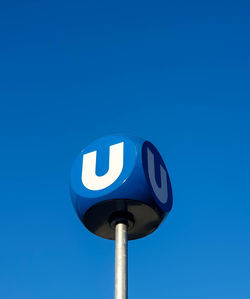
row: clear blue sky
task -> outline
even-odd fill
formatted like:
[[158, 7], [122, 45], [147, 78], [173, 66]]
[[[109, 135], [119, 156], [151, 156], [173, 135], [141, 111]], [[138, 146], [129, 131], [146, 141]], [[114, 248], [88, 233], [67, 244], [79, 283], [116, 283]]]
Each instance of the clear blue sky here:
[[1, 235], [0, 258], [0, 299], [109, 299], [113, 297], [114, 269], [114, 242], [95, 237], [85, 229], [77, 218], [70, 201], [68, 184], [71, 165], [79, 151], [94, 139], [112, 133], [126, 133], [140, 136], [153, 142], [160, 151], [167, 165], [173, 186], [174, 204], [171, 214], [156, 232], [145, 238], [129, 243], [129, 299], [167, 298], [171, 299], [250, 298], [250, 187], [249, 183], [250, 149], [250, 32], [249, 1], [192, 1], [70, 1], [1, 1], [0, 16], [0, 123], [1, 129], [0, 188], [1, 192], [0, 225]]

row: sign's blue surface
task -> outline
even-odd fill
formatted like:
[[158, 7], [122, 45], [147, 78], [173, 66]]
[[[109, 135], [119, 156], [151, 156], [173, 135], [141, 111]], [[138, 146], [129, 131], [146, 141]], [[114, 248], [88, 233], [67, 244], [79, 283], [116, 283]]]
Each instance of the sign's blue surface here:
[[[102, 207], [107, 213], [107, 217], [117, 210], [122, 211], [121, 204], [117, 205], [118, 201], [124, 201], [127, 210], [134, 215], [135, 221], [140, 222], [140, 216], [135, 210], [135, 204], [137, 208], [137, 212], [140, 205], [150, 207], [159, 217], [156, 227], [171, 209], [172, 205], [172, 190], [167, 170], [162, 158], [157, 150], [151, 143], [140, 138], [120, 135], [112, 135], [98, 139], [82, 150], [76, 159], [72, 168], [70, 181], [72, 201], [79, 217], [87, 227], [91, 230], [86, 222], [98, 222], [100, 217], [97, 211], [84, 221], [85, 215], [89, 210], [102, 205]], [[105, 204], [109, 202], [109, 206]], [[136, 224], [134, 229], [136, 231]]]

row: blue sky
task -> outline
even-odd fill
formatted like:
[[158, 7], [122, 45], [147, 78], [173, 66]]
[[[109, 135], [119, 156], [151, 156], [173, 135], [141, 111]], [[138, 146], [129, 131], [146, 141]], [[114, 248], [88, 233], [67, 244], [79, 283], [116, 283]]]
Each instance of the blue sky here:
[[82, 148], [98, 137], [114, 133], [126, 133], [140, 136], [153, 142], [160, 151], [166, 163], [172, 183], [174, 198], [173, 210], [157, 231], [145, 238], [129, 243], [129, 298], [205, 299], [210, 298], [250, 298], [250, 222], [249, 218], [250, 200], [249, 182], [250, 150], [249, 130], [250, 98], [250, 34], [249, 1], [115, 1], [8, 1], [0, 5], [0, 109], [1, 141], [0, 178], [1, 198], [0, 221], [1, 232], [0, 263], [0, 299], [113, 298], [114, 270], [114, 243], [92, 235], [81, 225], [72, 207], [69, 195], [69, 174], [72, 163]]

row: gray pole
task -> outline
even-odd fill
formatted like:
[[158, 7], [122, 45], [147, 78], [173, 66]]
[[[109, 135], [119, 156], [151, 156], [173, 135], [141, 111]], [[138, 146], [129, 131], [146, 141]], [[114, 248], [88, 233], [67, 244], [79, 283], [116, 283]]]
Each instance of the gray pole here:
[[128, 290], [127, 275], [127, 232], [128, 228], [126, 224], [122, 223], [118, 223], [115, 227], [115, 299], [126, 299], [128, 298], [127, 293], [128, 293], [127, 288]]

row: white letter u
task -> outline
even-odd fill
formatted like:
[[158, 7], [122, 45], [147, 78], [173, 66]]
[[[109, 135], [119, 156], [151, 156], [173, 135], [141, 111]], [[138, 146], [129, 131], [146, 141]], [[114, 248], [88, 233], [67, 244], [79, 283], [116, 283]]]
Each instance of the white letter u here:
[[162, 165], [160, 165], [160, 171], [161, 183], [161, 187], [159, 187], [156, 181], [155, 174], [155, 167], [154, 156], [150, 149], [148, 147], [147, 151], [148, 157], [148, 171], [150, 182], [155, 194], [161, 203], [165, 204], [167, 202], [168, 198], [167, 178], [167, 174], [165, 169], [164, 169]]
[[100, 176], [96, 176], [96, 162], [97, 150], [83, 155], [82, 170], [82, 183], [87, 189], [95, 191], [105, 189], [117, 180], [121, 173], [123, 168], [124, 143], [125, 142], [121, 142], [114, 145], [110, 146], [109, 153], [109, 169], [104, 175]]

